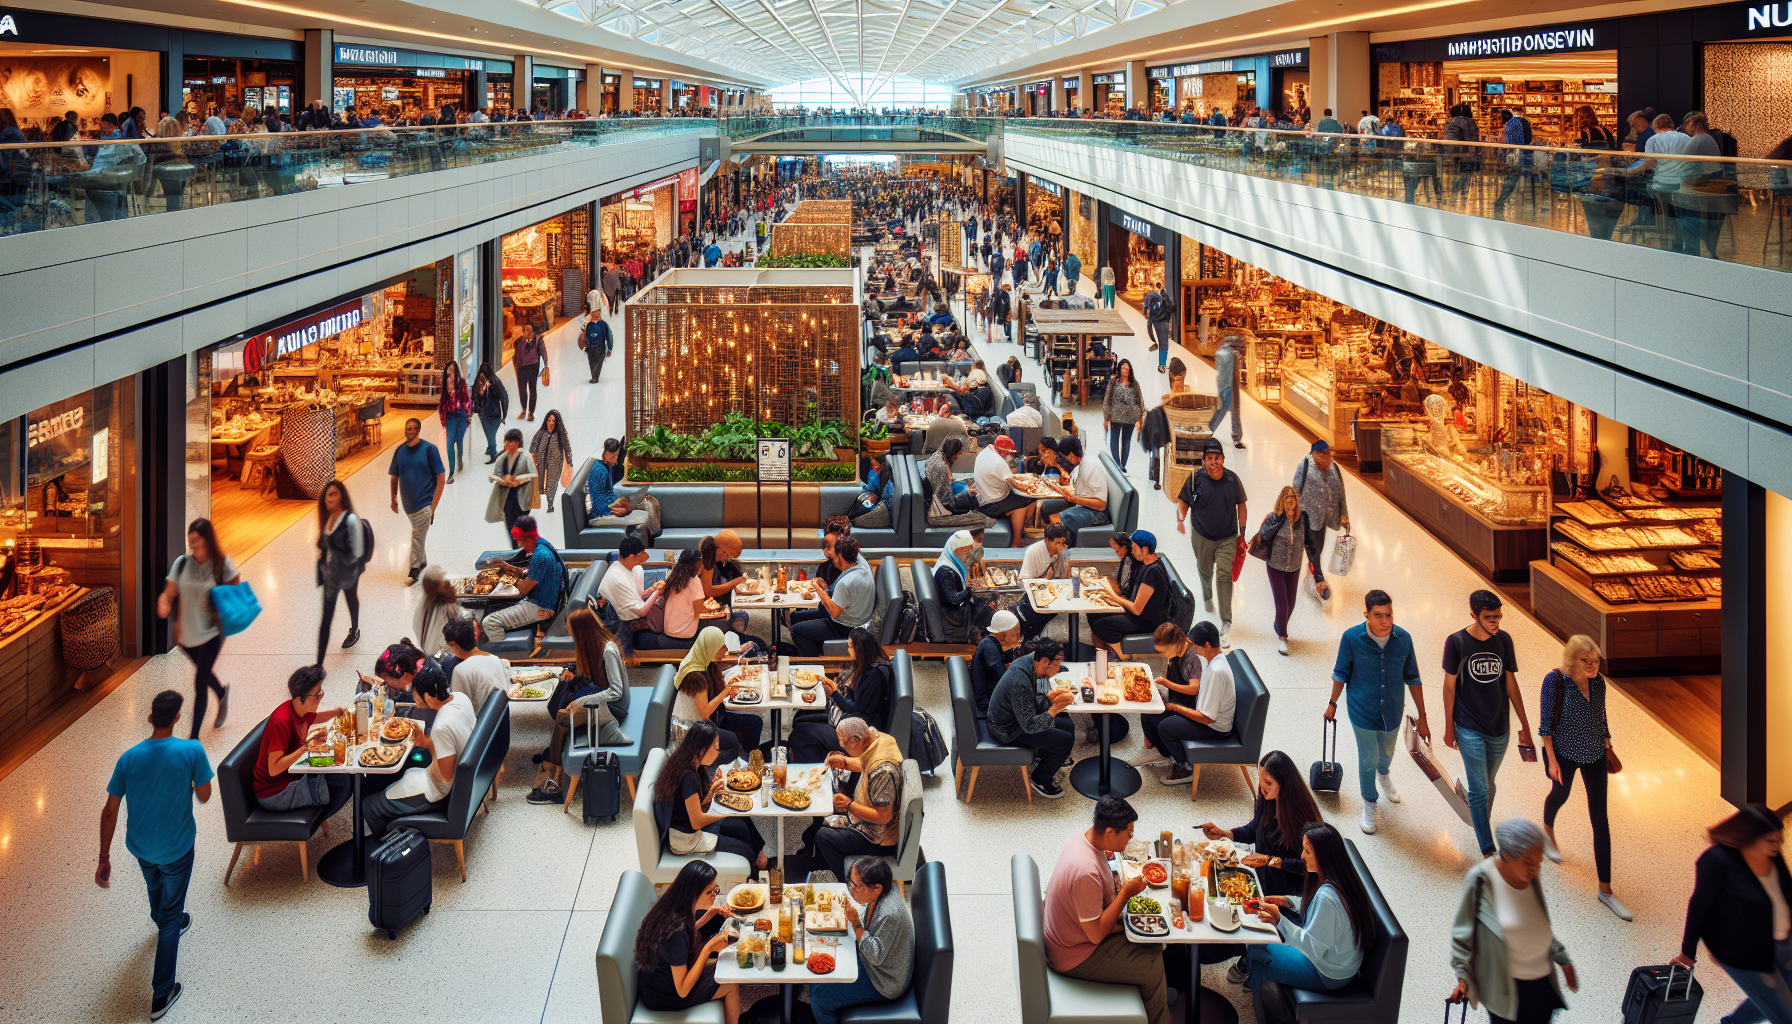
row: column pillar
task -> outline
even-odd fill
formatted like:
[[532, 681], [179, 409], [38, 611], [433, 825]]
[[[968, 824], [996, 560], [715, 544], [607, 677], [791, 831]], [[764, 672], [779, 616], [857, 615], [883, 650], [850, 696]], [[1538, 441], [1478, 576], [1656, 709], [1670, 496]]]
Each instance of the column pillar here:
[[1128, 108], [1136, 106], [1149, 115], [1150, 84], [1146, 77], [1145, 63], [1141, 61], [1127, 61], [1125, 65], [1125, 90], [1126, 104]]
[[1095, 109], [1096, 105], [1092, 82], [1092, 74], [1087, 68], [1078, 72], [1077, 105], [1081, 108]]
[[489, 85], [487, 72], [482, 69], [471, 73], [469, 79], [469, 94], [462, 114], [470, 114], [473, 110], [487, 107], [489, 103]]
[[[583, 111], [588, 113], [601, 104], [603, 92], [602, 71], [600, 65], [586, 65], [584, 77], [576, 83], [574, 106]], [[595, 87], [596, 104], [590, 101]]]
[[[305, 31], [300, 80], [299, 95], [294, 97], [293, 116], [296, 122], [298, 112], [308, 106], [312, 100], [320, 100], [328, 107], [333, 106], [333, 66], [334, 54], [333, 31], [329, 29], [309, 29]], [[180, 67], [174, 69], [173, 91], [175, 96], [179, 96], [183, 77]], [[170, 111], [179, 107], [171, 106]]]
[[520, 54], [514, 57], [512, 100], [512, 111], [523, 111], [528, 117], [533, 115], [533, 102], [534, 60], [532, 55]]
[[671, 96], [672, 92], [671, 80], [668, 76], [660, 79], [659, 111], [662, 115], [670, 112], [672, 104]]
[[623, 69], [618, 72], [617, 113], [635, 110], [634, 74], [631, 70]]
[[1184, 300], [1181, 287], [1181, 266], [1180, 249], [1183, 239], [1178, 232], [1165, 229], [1163, 277], [1165, 293], [1177, 307], [1178, 315], [1172, 319], [1169, 332], [1170, 344], [1179, 344], [1181, 334], [1182, 308]]
[[1054, 72], [1050, 86], [1051, 108], [1052, 112], [1061, 112], [1066, 110], [1066, 99], [1062, 76]]
[[1339, 32], [1328, 35], [1330, 48], [1327, 72], [1327, 101], [1324, 105], [1333, 109], [1335, 117], [1342, 123], [1353, 125], [1372, 107], [1369, 32]]

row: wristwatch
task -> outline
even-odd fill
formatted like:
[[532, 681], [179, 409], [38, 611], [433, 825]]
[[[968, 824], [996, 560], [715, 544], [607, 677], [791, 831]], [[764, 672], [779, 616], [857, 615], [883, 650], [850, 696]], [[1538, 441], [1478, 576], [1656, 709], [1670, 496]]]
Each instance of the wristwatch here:
[[1328, 701], [1328, 706], [1332, 708], [1336, 708], [1337, 704], [1335, 700]]

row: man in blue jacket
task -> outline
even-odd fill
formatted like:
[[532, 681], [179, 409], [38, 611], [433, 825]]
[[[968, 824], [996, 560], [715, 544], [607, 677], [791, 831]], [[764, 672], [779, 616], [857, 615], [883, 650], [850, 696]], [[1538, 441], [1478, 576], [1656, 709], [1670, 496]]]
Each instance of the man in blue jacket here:
[[1348, 692], [1347, 709], [1356, 740], [1360, 787], [1364, 802], [1361, 823], [1362, 832], [1372, 835], [1376, 830], [1377, 783], [1393, 803], [1401, 802], [1389, 775], [1404, 707], [1403, 685], [1410, 690], [1417, 713], [1416, 730], [1423, 739], [1430, 739], [1418, 666], [1410, 633], [1395, 625], [1390, 595], [1379, 589], [1369, 591], [1365, 598], [1365, 622], [1347, 629], [1342, 636], [1333, 673], [1331, 698], [1323, 717], [1335, 721], [1339, 695]]

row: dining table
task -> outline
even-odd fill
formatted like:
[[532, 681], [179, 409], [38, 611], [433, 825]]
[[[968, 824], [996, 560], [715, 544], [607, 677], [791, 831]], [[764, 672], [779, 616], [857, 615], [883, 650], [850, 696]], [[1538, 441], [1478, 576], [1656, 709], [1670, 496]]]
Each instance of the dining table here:
[[[1141, 785], [1141, 776], [1137, 769], [1112, 757], [1109, 728], [1104, 722], [1099, 728], [1099, 754], [1079, 761], [1072, 767], [1069, 776], [1072, 787], [1089, 799], [1098, 800], [1107, 795], [1126, 797], [1136, 793]], [[1150, 689], [1151, 699], [1147, 701], [1126, 700], [1123, 693], [1115, 703], [1085, 702], [1081, 689], [1083, 680], [1094, 676], [1096, 662], [1068, 662], [1048, 681], [1041, 681], [1048, 689], [1068, 685], [1076, 691], [1076, 698], [1064, 709], [1067, 714], [1107, 714], [1136, 713], [1142, 715], [1161, 714], [1167, 709], [1162, 694], [1154, 683]], [[1149, 679], [1155, 676], [1143, 663], [1110, 661], [1107, 666], [1110, 679], [1124, 679], [1123, 672], [1143, 670]], [[1098, 680], [1095, 688], [1099, 694], [1101, 687]]]
[[[1122, 610], [1115, 605], [1084, 595], [1081, 577], [1073, 574], [1070, 578], [1026, 581], [1026, 598], [1029, 608], [1035, 612], [1046, 615], [1068, 614], [1066, 653], [1074, 659], [1080, 653], [1078, 615], [1110, 613]], [[1042, 588], [1048, 585], [1057, 592], [1057, 597], [1050, 599], [1050, 604], [1041, 604]], [[1111, 592], [1111, 583], [1104, 584]]]
[[[792, 1024], [796, 1012], [795, 1003], [796, 988], [801, 985], [850, 984], [859, 979], [859, 965], [853, 933], [848, 929], [805, 934], [805, 956], [824, 952], [834, 959], [834, 969], [826, 974], [815, 974], [806, 963], [796, 964], [788, 956], [783, 970], [773, 969], [767, 956], [765, 966], [739, 967], [737, 936], [718, 956], [714, 979], [720, 984], [778, 986], [780, 998], [775, 1001], [775, 1013], [766, 1005], [774, 1000], [762, 1000], [742, 1013], [742, 1022]], [[761, 919], [770, 919], [776, 927], [777, 908], [768, 906], [762, 896], [760, 908], [754, 911], [730, 911], [747, 927]], [[815, 883], [810, 887], [815, 894], [828, 893], [839, 906], [848, 901], [847, 887], [840, 883]], [[747, 882], [718, 899], [724, 906], [735, 891], [755, 888], [764, 892], [770, 891], [767, 883]], [[814, 920], [812, 908], [807, 918]]]
[[[824, 710], [828, 707], [827, 690], [818, 680], [811, 686], [796, 686], [798, 679], [805, 681], [826, 675], [824, 666], [819, 664], [790, 665], [788, 657], [780, 657], [776, 663], [759, 662], [736, 665], [724, 670], [724, 684], [740, 683], [746, 690], [746, 701], [737, 696], [725, 699], [724, 706], [729, 710], [750, 713], [764, 711], [770, 712], [771, 735], [774, 745], [783, 739], [782, 712], [786, 710], [800, 711], [806, 709]], [[814, 694], [814, 700], [804, 700], [804, 694]], [[777, 696], [780, 684], [783, 696]]]
[[[767, 798], [764, 787], [748, 792], [724, 789], [739, 796], [750, 797], [754, 803], [750, 810], [737, 811], [717, 801], [711, 803], [710, 811], [723, 817], [772, 818], [776, 829], [776, 860], [781, 873], [784, 866], [784, 826], [786, 819], [823, 817], [834, 813], [834, 772], [824, 764], [786, 764], [786, 787], [806, 789], [810, 798], [809, 804], [802, 808], [789, 808]], [[745, 768], [747, 763], [739, 759], [721, 770], [725, 774], [728, 770]], [[769, 773], [773, 770], [769, 761], [763, 770]]]
[[821, 607], [821, 600], [812, 585], [813, 581], [791, 581], [791, 586], [796, 586], [797, 590], [776, 591], [775, 587], [761, 583], [759, 593], [749, 593], [742, 589], [735, 592], [731, 600], [734, 611], [766, 610], [770, 612], [772, 631], [771, 642], [775, 649], [781, 640], [781, 628], [785, 623], [789, 612], [795, 610], [815, 609]]
[[[1238, 1024], [1237, 1010], [1226, 996], [1201, 984], [1200, 946], [1219, 944], [1242, 945], [1268, 945], [1282, 942], [1278, 930], [1239, 908], [1240, 923], [1229, 931], [1215, 925], [1214, 905], [1226, 899], [1207, 899], [1202, 921], [1195, 921], [1185, 913], [1184, 928], [1177, 929], [1171, 921], [1167, 935], [1146, 935], [1136, 931], [1123, 920], [1122, 931], [1129, 942], [1144, 945], [1190, 945], [1198, 947], [1190, 950], [1190, 978], [1181, 987], [1185, 994], [1184, 1024]], [[1141, 864], [1110, 854], [1110, 865], [1122, 882], [1142, 868]], [[1142, 894], [1160, 900], [1169, 918], [1170, 887], [1148, 887]], [[1255, 870], [1238, 867], [1255, 878]], [[1256, 887], [1260, 894], [1263, 888], [1259, 882]]]
[[[366, 886], [366, 847], [362, 807], [364, 777], [368, 775], [396, 775], [408, 768], [415, 740], [409, 736], [400, 744], [387, 744], [376, 736], [380, 721], [370, 726], [370, 739], [364, 743], [348, 745], [344, 764], [313, 765], [304, 757], [287, 770], [296, 774], [349, 775], [352, 781], [352, 836], [325, 853], [316, 865], [318, 877], [337, 887], [354, 888]], [[379, 767], [361, 765], [361, 755], [371, 748], [400, 746], [399, 756], [390, 765]], [[413, 730], [425, 727], [422, 722], [413, 722]]]

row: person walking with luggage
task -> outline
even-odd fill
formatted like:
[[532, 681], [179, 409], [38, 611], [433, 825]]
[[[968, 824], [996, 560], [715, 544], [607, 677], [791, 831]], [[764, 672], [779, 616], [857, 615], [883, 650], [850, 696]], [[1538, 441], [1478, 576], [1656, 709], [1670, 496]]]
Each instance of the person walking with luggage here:
[[222, 728], [226, 718], [229, 691], [213, 673], [225, 639], [209, 594], [213, 587], [240, 583], [240, 577], [233, 561], [219, 550], [211, 521], [200, 517], [189, 525], [187, 536], [189, 552], [177, 558], [170, 569], [163, 591], [157, 598], [157, 615], [163, 619], [174, 615], [174, 641], [195, 666], [195, 704], [190, 739], [197, 739], [204, 720], [208, 694], [215, 691], [220, 702], [213, 728]]
[[420, 439], [421, 421], [412, 417], [405, 423], [405, 441], [395, 448], [389, 467], [392, 512], [399, 513], [401, 504], [411, 526], [410, 564], [407, 586], [414, 585], [427, 565], [426, 538], [445, 490], [446, 480], [445, 468], [439, 451], [433, 443]]
[[1349, 520], [1342, 469], [1336, 462], [1325, 439], [1313, 441], [1308, 456], [1304, 457], [1294, 474], [1293, 485], [1302, 509], [1307, 515], [1307, 527], [1311, 536], [1307, 546], [1309, 571], [1313, 575], [1316, 590], [1322, 601], [1330, 598], [1330, 588], [1324, 577], [1322, 562], [1327, 530], [1338, 529], [1348, 536]]
[[1242, 438], [1241, 408], [1238, 367], [1246, 340], [1242, 327], [1222, 329], [1215, 353], [1216, 380], [1219, 403], [1208, 424], [1209, 432], [1217, 437], [1220, 425], [1229, 413], [1231, 417], [1231, 433], [1235, 449], [1247, 448]]
[[1477, 590], [1470, 595], [1471, 625], [1447, 637], [1443, 659], [1444, 682], [1443, 701], [1445, 745], [1462, 752], [1470, 813], [1482, 856], [1492, 856], [1496, 849], [1490, 818], [1496, 777], [1509, 741], [1508, 703], [1520, 721], [1519, 747], [1531, 747], [1530, 727], [1516, 676], [1517, 666], [1512, 637], [1500, 629], [1504, 609], [1498, 596], [1488, 590]]
[[203, 747], [196, 739], [180, 740], [172, 735], [184, 700], [178, 692], [166, 689], [153, 698], [148, 719], [153, 734], [119, 756], [106, 789], [108, 796], [100, 816], [100, 851], [94, 881], [101, 888], [110, 888], [112, 866], [109, 858], [121, 805], [127, 803], [126, 850], [136, 857], [147, 887], [150, 914], [157, 927], [150, 1020], [159, 1020], [180, 997], [183, 988], [176, 978], [179, 943], [193, 921], [184, 908], [193, 865], [196, 829], [191, 800], [210, 801], [214, 773]]
[[1737, 1023], [1767, 1021], [1776, 1024], [1792, 1024], [1792, 896], [1792, 877], [1783, 856], [1784, 826], [1779, 816], [1764, 806], [1751, 803], [1708, 830], [1712, 845], [1697, 859], [1695, 887], [1689, 901], [1680, 952], [1668, 963], [1693, 971], [1701, 939], [1714, 960], [1743, 990], [1745, 1000], [1724, 1020]]
[[[1151, 342], [1147, 350], [1158, 352], [1160, 373], [1167, 373], [1171, 333], [1176, 310], [1174, 302], [1167, 293], [1161, 280], [1157, 280], [1150, 291], [1144, 296], [1143, 311], [1147, 319]], [[1110, 297], [1109, 303], [1110, 309], [1113, 303]]]
[[1420, 674], [1410, 633], [1395, 624], [1390, 595], [1378, 588], [1365, 594], [1365, 621], [1346, 630], [1340, 640], [1325, 720], [1335, 720], [1338, 698], [1348, 691], [1347, 710], [1356, 740], [1360, 789], [1363, 799], [1361, 827], [1364, 834], [1375, 834], [1378, 797], [1384, 791], [1390, 802], [1398, 803], [1401, 799], [1389, 775], [1404, 708], [1404, 689], [1410, 691], [1417, 713], [1415, 727], [1422, 739], [1430, 740]]
[[1555, 936], [1539, 878], [1545, 840], [1541, 828], [1527, 819], [1510, 819], [1497, 826], [1498, 854], [1474, 865], [1467, 872], [1451, 932], [1451, 966], [1458, 980], [1447, 1001], [1486, 1006], [1491, 1024], [1548, 1024], [1558, 1009], [1566, 1008], [1555, 968], [1558, 964], [1569, 991], [1579, 991], [1578, 977], [1564, 946]]
[[1196, 557], [1205, 609], [1210, 614], [1215, 611], [1214, 596], [1218, 590], [1221, 645], [1228, 648], [1232, 614], [1233, 564], [1238, 540], [1247, 527], [1247, 497], [1240, 478], [1224, 466], [1224, 448], [1219, 442], [1209, 439], [1204, 448], [1201, 471], [1189, 474], [1177, 499], [1177, 531], [1189, 534], [1188, 520], [1193, 517], [1194, 529], [1189, 538]]
[[1545, 852], [1559, 864], [1561, 856], [1554, 834], [1555, 817], [1570, 795], [1576, 772], [1584, 778], [1599, 885], [1599, 900], [1624, 922], [1632, 920], [1632, 913], [1613, 895], [1611, 883], [1611, 841], [1607, 807], [1609, 775], [1616, 769], [1605, 708], [1606, 681], [1598, 671], [1602, 655], [1598, 645], [1586, 635], [1574, 635], [1564, 645], [1561, 668], [1551, 669], [1541, 686], [1539, 736], [1552, 788], [1545, 802], [1543, 826], [1550, 840]]
[[345, 485], [341, 481], [331, 480], [320, 495], [318, 507], [319, 533], [316, 543], [318, 549], [317, 578], [323, 593], [323, 604], [317, 644], [317, 664], [322, 666], [338, 595], [345, 597], [351, 618], [351, 628], [342, 644], [344, 650], [353, 648], [360, 639], [358, 624], [359, 612], [358, 581], [371, 555], [363, 525], [355, 513]]
[[514, 342], [513, 369], [517, 379], [519, 411], [520, 418], [533, 421], [538, 395], [538, 382], [545, 354], [545, 345], [537, 335], [534, 324], [523, 324], [521, 336]]
[[492, 370], [489, 362], [482, 362], [471, 387], [472, 408], [478, 413], [482, 429], [487, 439], [486, 464], [492, 464], [497, 458], [497, 430], [507, 417], [509, 400], [507, 392]]

